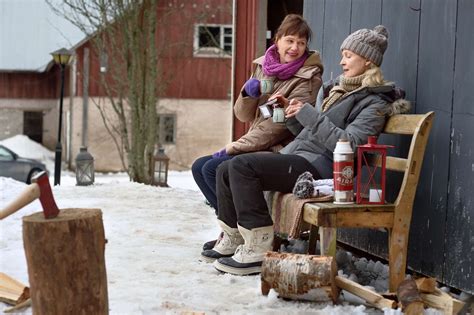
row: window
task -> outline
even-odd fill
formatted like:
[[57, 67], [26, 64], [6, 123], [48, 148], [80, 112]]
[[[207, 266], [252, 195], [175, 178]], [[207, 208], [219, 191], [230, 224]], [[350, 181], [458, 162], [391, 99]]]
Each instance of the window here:
[[14, 160], [14, 158], [12, 154], [9, 151], [2, 147], [0, 147], [0, 161], [10, 161]]
[[176, 114], [159, 114], [158, 117], [157, 136], [159, 144], [174, 144], [176, 141]]
[[205, 57], [230, 57], [232, 52], [232, 44], [233, 34], [231, 25], [205, 24], [199, 24], [195, 26], [194, 47], [194, 56]]

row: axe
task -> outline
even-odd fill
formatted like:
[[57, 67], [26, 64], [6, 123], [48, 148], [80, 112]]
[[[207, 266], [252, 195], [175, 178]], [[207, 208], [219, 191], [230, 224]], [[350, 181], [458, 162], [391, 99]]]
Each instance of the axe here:
[[14, 200], [4, 208], [0, 210], [0, 220], [14, 213], [38, 198], [42, 205], [44, 215], [46, 219], [57, 217], [59, 210], [55, 202], [47, 174], [45, 171], [39, 173], [32, 178], [32, 183]]

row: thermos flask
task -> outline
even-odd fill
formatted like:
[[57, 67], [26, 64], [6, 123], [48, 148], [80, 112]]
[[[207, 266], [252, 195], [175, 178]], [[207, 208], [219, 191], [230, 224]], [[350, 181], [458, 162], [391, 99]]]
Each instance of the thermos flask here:
[[354, 154], [349, 141], [345, 139], [339, 139], [333, 153], [333, 167], [334, 189], [334, 204], [350, 204], [354, 203], [353, 183], [354, 171]]

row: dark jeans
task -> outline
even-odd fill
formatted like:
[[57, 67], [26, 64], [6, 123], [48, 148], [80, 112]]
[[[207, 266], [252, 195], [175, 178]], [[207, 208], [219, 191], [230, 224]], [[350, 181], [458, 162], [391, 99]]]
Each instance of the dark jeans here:
[[265, 191], [277, 191], [286, 193], [291, 192], [297, 179], [303, 172], [308, 171], [312, 173], [315, 180], [320, 178], [316, 169], [305, 159], [299, 156], [265, 152], [258, 152], [238, 155], [231, 160], [222, 163], [217, 172], [217, 201], [219, 209], [218, 218], [232, 228], [236, 228], [238, 224], [247, 229], [269, 226], [273, 224], [263, 193]]
[[214, 158], [210, 155], [208, 156], [200, 157], [193, 163], [192, 168], [192, 173], [195, 181], [199, 188], [211, 205], [216, 211], [216, 215], [218, 208], [217, 204], [216, 189], [216, 170], [219, 165], [223, 162], [232, 158], [232, 156], [223, 157], [219, 158]]

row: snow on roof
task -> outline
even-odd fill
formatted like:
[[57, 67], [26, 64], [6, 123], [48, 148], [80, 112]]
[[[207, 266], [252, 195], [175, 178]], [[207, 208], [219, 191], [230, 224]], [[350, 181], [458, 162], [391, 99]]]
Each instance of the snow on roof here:
[[41, 72], [46, 70], [47, 66], [52, 59], [50, 53], [64, 47], [68, 49], [84, 38], [85, 36], [78, 28], [64, 18], [56, 14], [48, 5], [45, 0], [2, 0], [0, 3], [0, 71], [34, 71]]

